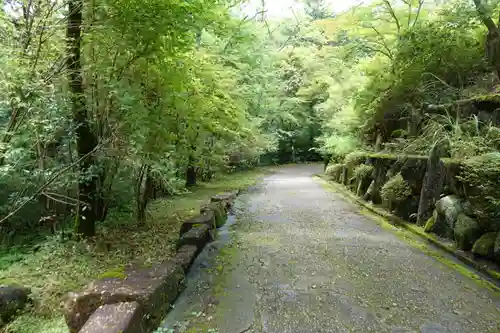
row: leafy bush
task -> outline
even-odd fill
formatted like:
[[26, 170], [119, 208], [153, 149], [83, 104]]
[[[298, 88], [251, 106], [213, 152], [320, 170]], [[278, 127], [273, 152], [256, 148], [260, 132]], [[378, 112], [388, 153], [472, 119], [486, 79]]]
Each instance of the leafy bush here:
[[322, 137], [318, 138], [318, 140], [322, 145], [320, 150], [324, 153], [333, 154], [336, 161], [342, 160], [346, 155], [356, 150], [359, 145], [359, 141], [356, 137], [351, 134], [342, 135], [336, 134], [326, 135]]
[[341, 164], [334, 164], [328, 166], [325, 171], [325, 175], [333, 177], [338, 179], [339, 176], [343, 167], [343, 165]]
[[360, 180], [370, 176], [374, 169], [373, 165], [361, 164], [354, 169], [354, 175], [356, 179]]
[[388, 202], [395, 203], [403, 201], [410, 196], [412, 192], [410, 187], [407, 181], [403, 179], [403, 178], [399, 172], [398, 174], [389, 179], [384, 185], [381, 190], [381, 194], [382, 198]]
[[361, 152], [357, 151], [355, 152], [354, 152], [347, 154], [344, 160], [344, 162], [349, 168], [353, 168], [357, 166], [363, 162], [366, 158], [366, 154], [365, 152]]
[[464, 184], [467, 198], [471, 204], [473, 210], [477, 217], [482, 220], [486, 220], [500, 217], [500, 189], [499, 185], [500, 175], [500, 153], [496, 152], [482, 155], [465, 160], [462, 164], [461, 170], [458, 177]]

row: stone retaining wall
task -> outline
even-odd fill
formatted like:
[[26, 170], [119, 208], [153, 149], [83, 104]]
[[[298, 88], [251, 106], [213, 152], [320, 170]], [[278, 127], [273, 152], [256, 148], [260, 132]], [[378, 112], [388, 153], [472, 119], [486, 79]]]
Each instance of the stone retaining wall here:
[[[469, 200], [469, 194], [477, 189], [472, 189], [470, 184], [463, 183], [460, 173], [462, 169], [462, 162], [444, 158], [439, 158], [439, 153], [433, 150], [430, 157], [426, 156], [413, 156], [370, 153], [361, 153], [346, 159], [346, 163], [333, 165], [326, 168], [325, 174], [332, 180], [346, 186], [359, 197], [374, 204], [379, 205], [402, 219], [425, 227], [425, 232], [432, 233], [455, 241], [458, 250], [469, 251], [478, 259], [484, 259], [500, 264], [500, 222], [496, 216], [491, 217], [477, 216], [473, 207], [473, 202]], [[368, 174], [356, 173], [356, 168], [362, 164], [371, 166], [373, 171]], [[363, 175], [364, 179], [356, 179], [356, 174]], [[359, 184], [370, 184], [367, 189]], [[500, 183], [500, 170], [496, 177]], [[500, 201], [500, 190], [496, 195]]]
[[210, 204], [201, 207], [200, 214], [185, 221], [180, 230], [180, 237], [177, 243], [177, 253], [173, 258], [151, 267], [142, 267], [138, 265], [127, 266], [122, 277], [110, 278], [105, 278], [97, 280], [87, 285], [82, 291], [69, 294], [64, 306], [64, 313], [66, 321], [71, 333], [142, 333], [151, 332], [156, 329], [185, 286], [185, 275], [197, 255], [215, 236], [215, 229], [223, 224], [227, 217], [227, 212], [239, 192], [229, 192], [212, 197]]

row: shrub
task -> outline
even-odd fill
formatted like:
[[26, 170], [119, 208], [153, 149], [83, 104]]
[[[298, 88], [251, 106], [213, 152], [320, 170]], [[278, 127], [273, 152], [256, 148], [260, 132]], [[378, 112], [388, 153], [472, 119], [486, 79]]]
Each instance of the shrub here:
[[357, 180], [365, 179], [371, 175], [374, 169], [372, 165], [362, 164], [361, 164], [354, 169], [354, 175]]
[[342, 164], [334, 164], [328, 166], [325, 171], [325, 175], [335, 178], [337, 180], [339, 179], [343, 166]]
[[393, 203], [401, 202], [410, 196], [412, 192], [410, 187], [407, 181], [403, 179], [403, 178], [399, 172], [398, 174], [388, 180], [384, 185], [381, 190], [381, 194], [382, 198], [388, 202]]
[[353, 168], [357, 166], [363, 162], [366, 158], [366, 153], [357, 151], [358, 152], [354, 152], [347, 154], [344, 160], [345, 165], [349, 168]]
[[474, 214], [481, 220], [487, 220], [500, 217], [500, 187], [498, 186], [500, 177], [500, 153], [496, 152], [473, 157], [462, 162], [461, 170], [457, 178], [464, 184], [466, 197], [471, 204]]

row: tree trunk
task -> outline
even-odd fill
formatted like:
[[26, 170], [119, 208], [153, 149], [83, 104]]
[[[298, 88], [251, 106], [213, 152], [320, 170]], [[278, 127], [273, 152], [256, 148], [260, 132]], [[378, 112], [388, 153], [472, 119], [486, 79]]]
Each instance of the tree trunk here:
[[78, 182], [78, 192], [79, 201], [85, 203], [79, 205], [75, 229], [76, 233], [86, 237], [90, 237], [95, 235], [95, 229], [97, 198], [97, 176], [90, 173], [91, 169], [94, 164], [94, 158], [90, 155], [97, 145], [97, 140], [91, 129], [87, 113], [85, 102], [82, 74], [81, 57], [81, 36], [82, 14], [83, 0], [70, 0], [68, 3], [67, 40], [68, 54], [66, 62], [68, 73], [68, 78], [71, 94], [71, 105], [73, 116], [73, 120], [76, 127], [76, 137], [77, 149], [79, 158], [86, 156], [79, 164], [80, 176]]
[[138, 178], [137, 183], [136, 201], [137, 205], [137, 220], [140, 225], [144, 225], [146, 220], [146, 216], [147, 206], [150, 200], [154, 194], [154, 182], [151, 173], [151, 167], [148, 165], [142, 165]]
[[194, 164], [194, 159], [191, 155], [189, 158], [188, 165], [186, 171], [186, 187], [191, 187], [196, 185], [197, 176], [196, 167]]
[[494, 67], [498, 77], [500, 80], [500, 30], [491, 17], [483, 3], [482, 0], [473, 0], [479, 17], [488, 30], [486, 41], [485, 50], [486, 56], [491, 65]]
[[432, 148], [427, 163], [427, 167], [422, 186], [417, 214], [417, 225], [423, 226], [432, 215], [435, 204], [443, 190], [444, 184], [444, 166], [440, 159], [442, 152], [440, 151], [439, 144], [435, 144]]
[[379, 132], [377, 132], [376, 140], [375, 145], [375, 152], [377, 152], [381, 151], [382, 147], [382, 139], [383, 141], [382, 134]]
[[330, 164], [331, 158], [334, 156], [331, 154], [325, 154], [323, 157], [324, 166], [324, 170], [322, 171], [326, 171], [326, 167], [327, 169], [329, 162]]

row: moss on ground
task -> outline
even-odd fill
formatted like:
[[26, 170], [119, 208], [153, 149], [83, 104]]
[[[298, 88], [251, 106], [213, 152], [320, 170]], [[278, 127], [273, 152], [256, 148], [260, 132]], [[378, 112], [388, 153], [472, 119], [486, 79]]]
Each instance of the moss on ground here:
[[427, 233], [430, 233], [433, 229], [436, 222], [436, 220], [434, 216], [431, 216], [427, 221], [425, 225], [424, 231]]
[[168, 258], [175, 253], [175, 245], [181, 223], [189, 217], [199, 213], [200, 206], [210, 201], [210, 197], [221, 192], [249, 187], [271, 169], [258, 169], [250, 171], [221, 176], [210, 183], [202, 183], [183, 195], [154, 201], [149, 207], [147, 225], [140, 228], [134, 223], [134, 212], [111, 212], [106, 222], [98, 226], [98, 235], [95, 240], [81, 241], [83, 242], [67, 241], [61, 242], [58, 236], [49, 238], [34, 251], [26, 252], [22, 258], [5, 267], [0, 272], [0, 283], [15, 283], [31, 288], [37, 304], [32, 311], [19, 317], [6, 328], [6, 332], [33, 333], [44, 332], [68, 332], [59, 308], [61, 301], [68, 292], [80, 290], [87, 283], [102, 276], [113, 277], [123, 277], [122, 272], [119, 268], [128, 263], [135, 262], [148, 266]]
[[[239, 249], [235, 244], [237, 243], [234, 235], [232, 235], [231, 241], [225, 246], [220, 249], [217, 256], [212, 259], [208, 269], [208, 273], [213, 276], [210, 288], [210, 292], [213, 297], [218, 300], [223, 297], [227, 296], [229, 292], [227, 286], [227, 279], [230, 278], [230, 273], [233, 268], [233, 263], [237, 261]], [[203, 308], [205, 305], [200, 308], [195, 310], [190, 316], [186, 317], [184, 332], [198, 332], [202, 333], [211, 332], [219, 332], [216, 328], [216, 321], [212, 320], [217, 316], [221, 316], [225, 313], [225, 309], [218, 304], [212, 304], [212, 306]]]
[[19, 317], [5, 329], [5, 332], [26, 333], [36, 332], [43, 333], [68, 333], [69, 331], [64, 320], [63, 316], [42, 316], [40, 315], [36, 316], [30, 313], [27, 313]]
[[125, 271], [125, 267], [126, 266], [122, 265], [121, 266], [111, 269], [103, 273], [98, 277], [102, 279], [107, 278], [112, 278], [125, 279], [126, 277]]

